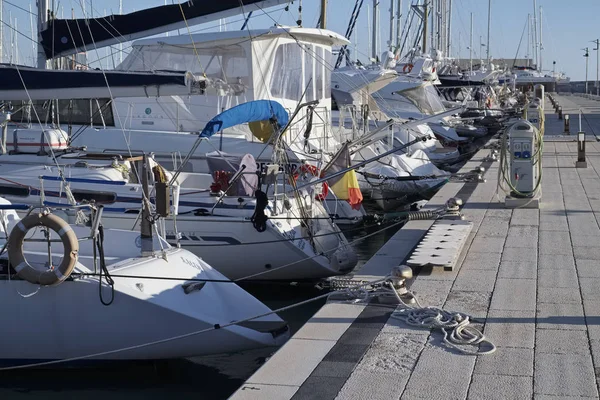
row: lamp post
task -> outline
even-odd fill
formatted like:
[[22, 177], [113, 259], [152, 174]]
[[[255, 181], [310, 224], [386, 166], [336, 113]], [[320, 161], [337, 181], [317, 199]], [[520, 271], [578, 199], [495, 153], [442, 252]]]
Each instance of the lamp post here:
[[588, 69], [589, 53], [589, 49], [587, 46], [586, 48], [582, 50], [585, 50], [585, 52], [584, 56], [586, 60], [586, 64], [585, 83], [585, 93], [587, 96], [588, 92]]
[[595, 88], [596, 86], [596, 96], [600, 95], [599, 76], [600, 56], [600, 39], [595, 39], [597, 40], [591, 41], [596, 44], [596, 48], [592, 49], [597, 52], [597, 70]]

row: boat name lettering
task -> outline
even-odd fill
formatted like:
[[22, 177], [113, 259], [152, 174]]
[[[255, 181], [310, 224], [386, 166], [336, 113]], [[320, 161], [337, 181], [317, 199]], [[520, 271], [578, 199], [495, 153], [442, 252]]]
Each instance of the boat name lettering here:
[[181, 257], [181, 260], [186, 264], [200, 271], [203, 271], [202, 264], [197, 261], [188, 259], [188, 258]]
[[[291, 163], [289, 164], [285, 164], [285, 172], [284, 169], [284, 165], [280, 165], [279, 169], [280, 173], [293, 173], [298, 169], [299, 165], [295, 163]], [[268, 162], [257, 162], [257, 169], [261, 171], [262, 172], [266, 172], [267, 169], [267, 165], [272, 164]]]

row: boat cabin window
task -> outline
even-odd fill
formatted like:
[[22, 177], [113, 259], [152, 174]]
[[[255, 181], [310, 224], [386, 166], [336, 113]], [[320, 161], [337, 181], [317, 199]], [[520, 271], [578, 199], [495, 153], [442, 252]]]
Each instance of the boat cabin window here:
[[[315, 46], [311, 45], [306, 45], [304, 55], [304, 82], [303, 87], [305, 91], [305, 96], [304, 100], [309, 102], [315, 100], [315, 73], [314, 75], [315, 62], [314, 61], [316, 57], [315, 50]], [[319, 67], [317, 63], [317, 70]]]
[[297, 101], [301, 100], [302, 94], [306, 91], [303, 101], [321, 100], [330, 98], [331, 64], [331, 51], [312, 44], [300, 45], [296, 43], [287, 43], [279, 46], [276, 50], [270, 84], [271, 96]]
[[302, 65], [301, 61], [303, 56], [303, 49], [296, 43], [288, 43], [281, 45], [277, 48], [271, 77], [270, 88], [272, 97], [282, 98], [296, 101], [300, 100], [303, 91], [302, 84]]
[[134, 71], [155, 71], [159, 70], [182, 71], [190, 71], [197, 74], [206, 74], [209, 78], [220, 79], [227, 83], [240, 83], [250, 86], [250, 75], [249, 60], [243, 47], [239, 45], [215, 46], [202, 43], [196, 43], [196, 50], [192, 44], [178, 45], [160, 44], [135, 46], [133, 50], [117, 68], [121, 70]]
[[30, 188], [26, 186], [11, 185], [3, 184], [4, 185], [0, 185], [0, 195], [3, 196], [7, 196], [28, 197], [30, 194]]
[[47, 123], [53, 121], [62, 124], [85, 125], [93, 124], [95, 126], [114, 126], [114, 117], [110, 99], [75, 99], [69, 100], [48, 101], [38, 100], [31, 103], [27, 101], [10, 101], [15, 111], [11, 116], [11, 121], [18, 123]]
[[116, 202], [116, 194], [113, 192], [104, 192], [81, 190], [72, 190], [73, 196], [77, 202], [95, 202], [95, 204], [112, 204]]

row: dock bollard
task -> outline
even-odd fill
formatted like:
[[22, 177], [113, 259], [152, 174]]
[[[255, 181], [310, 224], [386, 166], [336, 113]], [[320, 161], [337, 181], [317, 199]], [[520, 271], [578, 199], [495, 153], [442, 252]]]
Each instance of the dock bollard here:
[[570, 120], [569, 115], [565, 115], [564, 118], [564, 133], [570, 135]]
[[563, 107], [559, 107], [558, 112], [558, 119], [561, 120], [563, 119], [562, 108]]
[[577, 168], [587, 168], [587, 164], [585, 154], [585, 132], [578, 132], [577, 142], [578, 146], [578, 158], [575, 164], [576, 169]]

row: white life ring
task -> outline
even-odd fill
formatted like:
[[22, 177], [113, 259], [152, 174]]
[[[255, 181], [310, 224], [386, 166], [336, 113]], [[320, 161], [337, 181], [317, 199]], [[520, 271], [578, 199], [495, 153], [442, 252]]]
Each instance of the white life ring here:
[[[8, 241], [8, 254], [10, 262], [19, 277], [31, 283], [45, 286], [58, 285], [70, 276], [77, 262], [79, 243], [75, 234], [68, 223], [56, 215], [39, 213], [30, 215], [22, 219], [11, 231]], [[52, 230], [60, 236], [64, 249], [64, 253], [62, 263], [57, 267], [52, 267], [44, 271], [32, 267], [27, 261], [24, 255], [23, 248], [24, 240], [27, 232], [31, 229], [40, 226], [44, 226]]]

